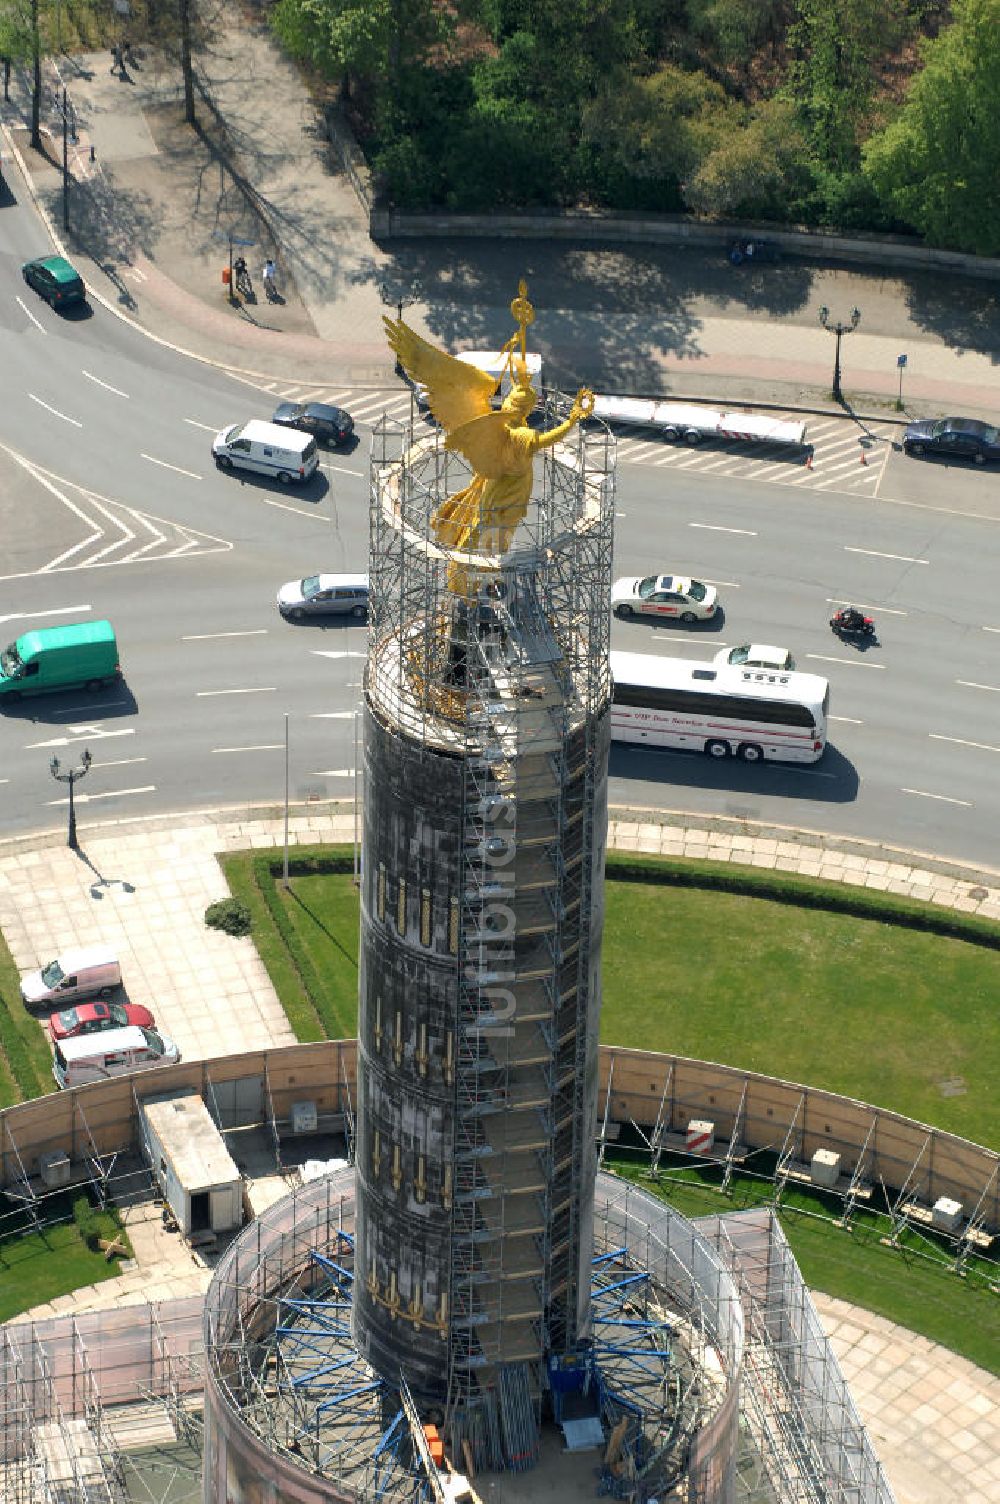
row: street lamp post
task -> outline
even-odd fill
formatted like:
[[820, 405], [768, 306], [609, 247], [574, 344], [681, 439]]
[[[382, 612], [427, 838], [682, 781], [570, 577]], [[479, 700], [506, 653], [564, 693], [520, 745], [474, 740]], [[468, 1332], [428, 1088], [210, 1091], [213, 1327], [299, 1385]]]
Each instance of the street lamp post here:
[[92, 757], [89, 751], [85, 749], [82, 754], [80, 767], [61, 771], [60, 759], [54, 755], [50, 763], [50, 772], [57, 781], [67, 783], [69, 788], [69, 817], [67, 845], [75, 851], [78, 847], [74, 799], [74, 784], [86, 775], [92, 763]]
[[[394, 302], [396, 307], [397, 321], [401, 321], [405, 310], [420, 299], [419, 289], [414, 285], [408, 294], [404, 294], [397, 288], [395, 292], [389, 282], [380, 284], [380, 294], [382, 302], [386, 305], [391, 307]], [[403, 375], [403, 369], [401, 363], [397, 357], [395, 364], [395, 371], [397, 375]]]
[[832, 396], [835, 401], [842, 401], [841, 376], [841, 363], [840, 354], [842, 337], [855, 331], [861, 321], [861, 311], [855, 306], [852, 311], [850, 323], [837, 322], [830, 324], [828, 308], [824, 305], [819, 308], [819, 319], [823, 327], [835, 335], [836, 342], [832, 392]]

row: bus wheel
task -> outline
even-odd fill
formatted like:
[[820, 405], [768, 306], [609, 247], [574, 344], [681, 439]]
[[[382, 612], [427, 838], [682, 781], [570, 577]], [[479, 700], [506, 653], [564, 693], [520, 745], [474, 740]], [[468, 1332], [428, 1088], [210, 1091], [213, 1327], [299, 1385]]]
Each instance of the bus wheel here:
[[621, 605], [615, 608], [615, 614], [619, 619], [628, 620], [632, 618], [635, 614], [633, 608], [627, 604]]
[[738, 754], [743, 761], [747, 763], [757, 763], [763, 760], [763, 750], [759, 745], [750, 743], [743, 743], [739, 749]]
[[729, 756], [730, 751], [729, 744], [723, 740], [713, 739], [706, 742], [704, 750], [708, 756], [717, 759], [723, 759]]

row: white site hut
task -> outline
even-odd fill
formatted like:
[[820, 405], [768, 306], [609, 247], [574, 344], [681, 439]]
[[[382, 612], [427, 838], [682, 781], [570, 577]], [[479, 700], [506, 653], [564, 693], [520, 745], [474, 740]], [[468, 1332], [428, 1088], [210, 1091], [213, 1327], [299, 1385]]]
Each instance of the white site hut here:
[[242, 1224], [242, 1182], [240, 1173], [203, 1101], [197, 1093], [147, 1097], [140, 1102], [144, 1145], [153, 1173], [183, 1235], [226, 1232]]

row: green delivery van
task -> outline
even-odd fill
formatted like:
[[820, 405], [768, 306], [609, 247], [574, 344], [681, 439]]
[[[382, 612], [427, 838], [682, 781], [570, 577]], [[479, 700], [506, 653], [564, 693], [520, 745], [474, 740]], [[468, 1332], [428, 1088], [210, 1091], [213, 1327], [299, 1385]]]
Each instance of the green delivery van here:
[[112, 625], [105, 619], [31, 630], [21, 635], [0, 652], [0, 699], [15, 700], [24, 696], [79, 687], [94, 691], [116, 681], [120, 675], [118, 647]]

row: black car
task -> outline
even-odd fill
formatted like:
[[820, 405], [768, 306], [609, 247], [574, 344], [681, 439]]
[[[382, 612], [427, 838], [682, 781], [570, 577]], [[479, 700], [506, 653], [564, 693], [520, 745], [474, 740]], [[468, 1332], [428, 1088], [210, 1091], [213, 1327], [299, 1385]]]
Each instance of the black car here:
[[913, 455], [938, 455], [972, 460], [977, 464], [1000, 460], [1000, 431], [987, 423], [963, 417], [945, 417], [947, 418], [922, 420], [909, 425], [904, 432], [902, 443], [905, 453]]
[[84, 282], [76, 270], [66, 258], [57, 255], [35, 259], [25, 263], [21, 269], [25, 282], [43, 297], [54, 308], [85, 301], [86, 293]]
[[354, 432], [354, 421], [350, 414], [341, 408], [321, 403], [300, 404], [285, 402], [279, 405], [273, 414], [272, 422], [278, 425], [298, 429], [309, 433], [322, 443], [343, 444]]

